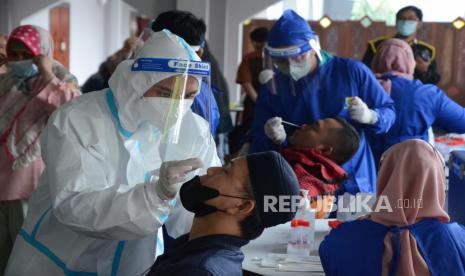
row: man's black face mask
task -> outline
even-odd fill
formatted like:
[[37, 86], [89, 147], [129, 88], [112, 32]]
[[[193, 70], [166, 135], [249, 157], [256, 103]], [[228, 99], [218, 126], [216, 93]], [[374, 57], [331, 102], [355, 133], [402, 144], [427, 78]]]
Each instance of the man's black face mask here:
[[205, 201], [215, 198], [219, 196], [224, 196], [234, 198], [245, 199], [249, 199], [249, 198], [220, 194], [217, 189], [212, 188], [202, 185], [199, 176], [195, 176], [194, 178], [188, 181], [183, 184], [180, 190], [180, 196], [181, 202], [186, 210], [194, 213], [196, 217], [201, 217], [213, 213], [217, 211], [223, 211], [225, 210], [220, 210], [213, 206], [205, 204]]

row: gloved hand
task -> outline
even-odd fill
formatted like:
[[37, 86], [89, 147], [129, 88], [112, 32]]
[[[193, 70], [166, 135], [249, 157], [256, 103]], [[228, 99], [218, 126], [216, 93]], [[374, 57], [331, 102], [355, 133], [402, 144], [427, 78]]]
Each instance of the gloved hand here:
[[166, 200], [174, 198], [180, 186], [179, 184], [186, 181], [186, 174], [199, 168], [203, 167], [203, 161], [197, 158], [192, 158], [184, 160], [176, 161], [171, 161], [163, 162], [160, 169], [159, 178], [155, 186], [155, 190], [158, 195], [161, 199]]
[[260, 84], [265, 84], [272, 79], [274, 74], [272, 70], [270, 69], [266, 69], [261, 71], [258, 77]]
[[350, 118], [353, 120], [363, 124], [374, 124], [377, 122], [378, 118], [376, 111], [369, 109], [367, 105], [358, 97], [353, 97], [350, 102], [349, 105], [349, 110]]
[[282, 126], [282, 121], [281, 117], [273, 117], [266, 122], [264, 128], [265, 133], [269, 139], [271, 139], [274, 143], [279, 145], [281, 144], [285, 141], [286, 137], [286, 133], [283, 124]]

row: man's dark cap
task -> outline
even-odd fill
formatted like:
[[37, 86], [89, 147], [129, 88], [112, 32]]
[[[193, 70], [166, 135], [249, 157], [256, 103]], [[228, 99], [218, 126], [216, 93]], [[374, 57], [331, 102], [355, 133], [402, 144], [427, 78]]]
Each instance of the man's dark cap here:
[[[250, 181], [259, 213], [264, 227], [269, 227], [288, 222], [294, 218], [296, 208], [291, 208], [292, 198], [299, 195], [299, 183], [293, 170], [286, 160], [278, 153], [274, 151], [268, 151], [266, 152], [256, 153], [247, 155], [247, 159]], [[280, 197], [283, 197], [287, 204], [284, 208], [279, 208]], [[278, 201], [270, 209], [271, 197]], [[266, 201], [268, 206], [265, 206], [265, 199]]]

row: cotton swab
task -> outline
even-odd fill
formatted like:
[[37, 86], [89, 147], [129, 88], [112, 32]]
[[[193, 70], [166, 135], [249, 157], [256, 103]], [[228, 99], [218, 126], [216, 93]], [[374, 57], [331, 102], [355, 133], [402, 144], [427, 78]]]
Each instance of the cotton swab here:
[[295, 124], [285, 121], [282, 121], [282, 124], [288, 125], [293, 127], [300, 128], [302, 127]]

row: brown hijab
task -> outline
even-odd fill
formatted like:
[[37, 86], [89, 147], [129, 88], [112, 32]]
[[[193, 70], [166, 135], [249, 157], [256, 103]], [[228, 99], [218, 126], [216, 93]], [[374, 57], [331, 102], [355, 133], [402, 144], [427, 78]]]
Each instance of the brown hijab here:
[[[387, 40], [381, 44], [374, 57], [372, 64], [372, 70], [378, 78], [385, 74], [389, 74], [409, 79], [413, 79], [414, 71], [416, 65], [412, 49], [406, 42], [400, 39], [393, 38]], [[383, 80], [381, 77], [380, 83], [390, 95], [391, 85], [390, 80]]]
[[[436, 218], [444, 222], [449, 222], [449, 216], [443, 208], [445, 201], [445, 187], [444, 160], [438, 151], [431, 145], [421, 140], [413, 139], [395, 145], [383, 154], [377, 181], [377, 200], [379, 201], [381, 196], [385, 196], [393, 209], [391, 213], [386, 210], [371, 213], [369, 218], [376, 222], [389, 226], [404, 226], [416, 223], [427, 218]], [[400, 233], [401, 255], [397, 269], [397, 275], [429, 275], [429, 270], [417, 246], [416, 241], [407, 229]], [[390, 234], [385, 237], [385, 252], [383, 258], [383, 275], [388, 275], [393, 254], [391, 243]], [[409, 207], [399, 207], [399, 201], [409, 202]]]

